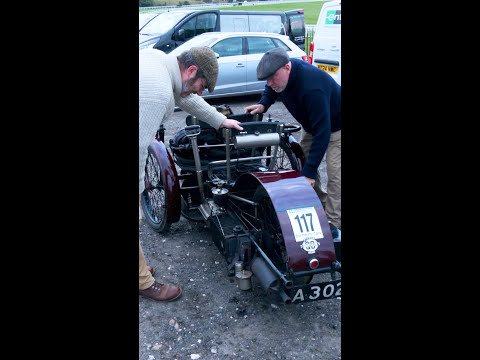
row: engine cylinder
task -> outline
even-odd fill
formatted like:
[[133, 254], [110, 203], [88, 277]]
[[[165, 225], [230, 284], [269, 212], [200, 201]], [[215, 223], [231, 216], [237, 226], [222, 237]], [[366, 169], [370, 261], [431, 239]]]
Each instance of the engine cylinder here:
[[235, 148], [245, 148], [258, 147], [278, 145], [280, 141], [280, 135], [277, 133], [266, 133], [262, 134], [258, 134], [238, 135], [234, 137], [234, 144]]

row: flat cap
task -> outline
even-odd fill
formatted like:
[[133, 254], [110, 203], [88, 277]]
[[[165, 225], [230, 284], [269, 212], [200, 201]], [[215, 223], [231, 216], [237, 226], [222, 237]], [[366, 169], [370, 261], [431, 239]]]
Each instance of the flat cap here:
[[195, 62], [198, 66], [200, 70], [204, 75], [206, 79], [206, 86], [209, 92], [213, 92], [215, 87], [218, 75], [218, 62], [214, 51], [210, 47], [206, 46], [202, 46], [200, 47], [192, 47], [190, 50]]
[[266, 52], [261, 59], [257, 67], [257, 76], [258, 80], [266, 80], [270, 77], [273, 76], [276, 71], [290, 61], [289, 57], [286, 51], [282, 48], [275, 48]]

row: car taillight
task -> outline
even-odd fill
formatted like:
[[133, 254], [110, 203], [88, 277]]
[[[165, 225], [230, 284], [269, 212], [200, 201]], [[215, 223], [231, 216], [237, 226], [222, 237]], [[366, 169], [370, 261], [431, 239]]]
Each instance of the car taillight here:
[[310, 49], [308, 59], [307, 61], [311, 64], [313, 63], [313, 56], [314, 48], [314, 44], [313, 40], [310, 44]]
[[306, 55], [302, 55], [302, 60], [307, 61], [308, 61], [308, 60]]
[[309, 267], [312, 269], [316, 269], [319, 265], [319, 261], [316, 259], [314, 258], [309, 261]]

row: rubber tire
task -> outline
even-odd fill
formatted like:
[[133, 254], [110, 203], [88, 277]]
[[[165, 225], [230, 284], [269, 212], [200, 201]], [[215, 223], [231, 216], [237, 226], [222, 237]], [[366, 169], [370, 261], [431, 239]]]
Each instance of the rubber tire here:
[[[274, 167], [273, 171], [274, 170], [299, 170], [297, 163], [297, 158], [290, 148], [284, 141], [284, 139], [283, 138], [280, 142], [278, 152], [283, 151], [284, 154], [282, 158], [286, 160], [288, 160], [288, 165], [287, 163], [283, 164], [285, 166], [280, 169], [278, 167]], [[266, 162], [266, 166], [268, 166], [268, 164], [271, 159], [266, 159], [268, 160], [263, 160]], [[272, 149], [273, 151], [273, 147], [271, 147]], [[277, 161], [278, 163], [278, 158]]]
[[153, 230], [160, 233], [168, 231], [172, 225], [166, 222], [167, 214], [167, 208], [164, 185], [161, 173], [159, 162], [156, 158], [155, 154], [149, 149], [145, 169], [145, 182], [151, 184], [150, 188], [143, 191], [141, 195], [141, 205], [145, 220]]

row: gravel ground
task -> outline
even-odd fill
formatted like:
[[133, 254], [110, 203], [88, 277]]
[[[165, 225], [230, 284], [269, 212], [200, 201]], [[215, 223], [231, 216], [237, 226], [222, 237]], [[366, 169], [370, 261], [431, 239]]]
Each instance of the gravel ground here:
[[[170, 359], [238, 359], [319, 359], [326, 360], [341, 359], [341, 298], [298, 304], [284, 305], [268, 295], [252, 277], [252, 290], [243, 291], [238, 288], [233, 277], [228, 277], [226, 262], [212, 241], [210, 233], [203, 222], [193, 222], [182, 218], [179, 222], [172, 225], [171, 230], [164, 234], [155, 233], [143, 222], [139, 227], [140, 238], [148, 263], [156, 268], [155, 279], [180, 284], [183, 288], [183, 294], [179, 300], [169, 303], [159, 303], [139, 296], [139, 360]], [[236, 97], [208, 101], [213, 104], [229, 104], [235, 113], [243, 113], [243, 108], [256, 102], [256, 97]], [[185, 126], [186, 113], [182, 111], [173, 114], [166, 123], [166, 142], [177, 131]], [[297, 123], [281, 103], [275, 103], [270, 110], [272, 118]]]

